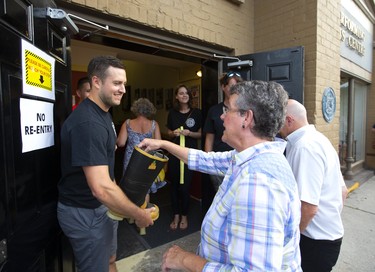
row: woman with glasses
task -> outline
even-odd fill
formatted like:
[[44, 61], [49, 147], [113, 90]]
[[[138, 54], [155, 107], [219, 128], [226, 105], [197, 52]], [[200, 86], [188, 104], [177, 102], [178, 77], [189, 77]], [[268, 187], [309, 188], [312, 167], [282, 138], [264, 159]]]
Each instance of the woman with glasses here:
[[[236, 72], [229, 72], [222, 75], [219, 80], [220, 85], [224, 95], [224, 101], [218, 104], [211, 107], [208, 112], [203, 131], [205, 134], [205, 143], [204, 150], [207, 152], [213, 151], [217, 152], [228, 151], [234, 149], [226, 143], [222, 141], [222, 138], [224, 129], [223, 125], [223, 121], [220, 117], [225, 111], [228, 107], [229, 101], [229, 91], [232, 86], [239, 82], [243, 81], [240, 74]], [[210, 179], [216, 193], [219, 187], [223, 180], [225, 172], [220, 175], [210, 175]]]
[[188, 252], [175, 245], [168, 249], [163, 255], [162, 268], [164, 272], [173, 269], [185, 271], [302, 271], [299, 244], [300, 235], [299, 226], [301, 212], [296, 181], [288, 162], [283, 154], [286, 144], [284, 140], [273, 140], [285, 121], [288, 94], [281, 85], [275, 82], [247, 81], [234, 85], [230, 90], [228, 108], [221, 116], [224, 122], [223, 141], [230, 145], [234, 150], [223, 152], [207, 152], [190, 148], [183, 148], [168, 141], [145, 139], [139, 146], [147, 151], [163, 148], [188, 164], [189, 169], [215, 175], [225, 172], [225, 177], [210, 207], [203, 220], [201, 228], [201, 238], [197, 253]]
[[[168, 135], [174, 143], [186, 147], [197, 148], [198, 141], [201, 137], [201, 125], [202, 119], [201, 110], [197, 108], [192, 108], [192, 92], [184, 85], [178, 85], [175, 91], [174, 107], [169, 112], [167, 121]], [[173, 218], [170, 226], [171, 230], [175, 230], [179, 227], [182, 231], [188, 227], [188, 222], [187, 218], [190, 201], [190, 189], [193, 175], [192, 171], [188, 169], [186, 165], [177, 158], [173, 156], [169, 156], [168, 169], [168, 178], [171, 182], [171, 201], [173, 213]]]

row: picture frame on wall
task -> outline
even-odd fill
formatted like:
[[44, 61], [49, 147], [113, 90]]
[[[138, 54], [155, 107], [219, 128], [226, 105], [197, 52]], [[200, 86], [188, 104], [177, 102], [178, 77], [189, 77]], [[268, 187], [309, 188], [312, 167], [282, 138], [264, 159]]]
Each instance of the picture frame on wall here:
[[165, 108], [167, 111], [173, 107], [173, 88], [169, 88], [165, 89]]
[[151, 89], [148, 89], [147, 97], [150, 101], [152, 103], [155, 105], [155, 89], [153, 88], [149, 88]]
[[144, 98], [148, 98], [147, 93], [147, 89], [143, 88], [145, 89], [142, 89], [140, 98], [141, 97]]
[[155, 97], [155, 105], [156, 109], [163, 109], [164, 95], [164, 93], [163, 88], [160, 88], [156, 90]]
[[131, 106], [131, 88], [130, 86], [126, 86], [126, 93], [122, 96], [121, 103], [121, 107], [123, 111], [129, 111]]
[[192, 95], [193, 99], [192, 100], [192, 104], [193, 108], [200, 108], [200, 86], [198, 85], [193, 85], [195, 86], [191, 86], [190, 88]]
[[138, 100], [141, 96], [141, 92], [139, 88], [137, 88], [136, 90], [135, 88], [134, 95], [134, 101]]

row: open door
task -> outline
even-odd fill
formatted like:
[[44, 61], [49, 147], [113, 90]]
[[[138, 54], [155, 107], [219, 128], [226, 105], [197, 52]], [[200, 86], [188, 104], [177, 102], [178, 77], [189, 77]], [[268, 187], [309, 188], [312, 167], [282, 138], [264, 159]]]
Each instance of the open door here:
[[301, 46], [271, 51], [237, 56], [238, 61], [223, 59], [223, 71], [238, 71], [245, 80], [255, 80], [274, 81], [280, 83], [289, 94], [289, 97], [298, 101], [303, 104], [304, 65], [304, 48]]
[[[60, 129], [63, 122], [71, 111], [71, 68], [69, 47], [70, 43], [69, 32], [63, 27], [67, 20], [59, 16], [64, 12], [55, 9], [56, 5], [50, 0], [0, 0], [0, 35], [2, 39], [0, 46], [0, 181], [0, 271], [73, 271], [74, 266], [71, 252], [65, 254], [64, 238], [58, 224], [56, 214], [57, 192], [57, 183], [60, 177]], [[40, 148], [36, 147], [40, 140], [27, 145], [31, 148], [25, 152], [24, 135], [50, 133], [53, 144]], [[33, 115], [35, 126], [23, 126], [20, 119], [33, 109], [42, 111], [41, 104], [49, 108], [45, 113]], [[37, 126], [46, 116], [50, 118], [53, 130], [44, 131], [45, 126]], [[33, 86], [49, 95], [43, 96], [33, 91]], [[25, 73], [29, 75], [27, 89], [23, 83]], [[24, 44], [28, 44], [28, 51], [23, 48]], [[54, 69], [50, 68], [54, 62]], [[47, 59], [52, 61], [43, 62]], [[29, 105], [40, 105], [35, 107]], [[35, 76], [38, 72], [40, 76]]]
[[[214, 105], [220, 102], [219, 95], [221, 91], [218, 82], [219, 75], [218, 70], [223, 72], [234, 71], [238, 72], [246, 80], [254, 80], [275, 81], [281, 84], [289, 94], [289, 97], [303, 103], [304, 67], [304, 47], [293, 47], [291, 48], [281, 49], [273, 51], [242, 55], [236, 57], [224, 58], [219, 63], [211, 61], [202, 64], [203, 77], [202, 78], [202, 106], [203, 120], [205, 120], [209, 108]], [[202, 209], [204, 215], [210, 206], [214, 196], [214, 189], [207, 175], [202, 175], [202, 182], [201, 186], [202, 192]], [[204, 138], [202, 144], [202, 150], [204, 145]]]

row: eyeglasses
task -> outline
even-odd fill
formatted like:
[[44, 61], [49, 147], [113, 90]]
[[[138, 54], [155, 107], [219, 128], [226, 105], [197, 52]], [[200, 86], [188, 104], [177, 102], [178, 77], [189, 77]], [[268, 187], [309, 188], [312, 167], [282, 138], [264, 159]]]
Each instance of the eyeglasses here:
[[230, 112], [243, 112], [241, 110], [237, 109], [231, 109], [225, 106], [223, 106], [223, 114], [225, 115]]

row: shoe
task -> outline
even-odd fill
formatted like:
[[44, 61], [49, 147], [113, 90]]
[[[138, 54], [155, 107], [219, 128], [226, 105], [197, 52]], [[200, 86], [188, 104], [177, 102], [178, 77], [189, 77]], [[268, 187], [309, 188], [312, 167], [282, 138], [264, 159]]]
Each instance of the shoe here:
[[177, 229], [179, 221], [179, 216], [177, 215], [175, 215], [174, 219], [170, 224], [170, 229], [173, 230], [173, 231]]
[[180, 222], [179, 227], [182, 231], [183, 230], [187, 229], [188, 225], [187, 216], [182, 216], [182, 218]]

